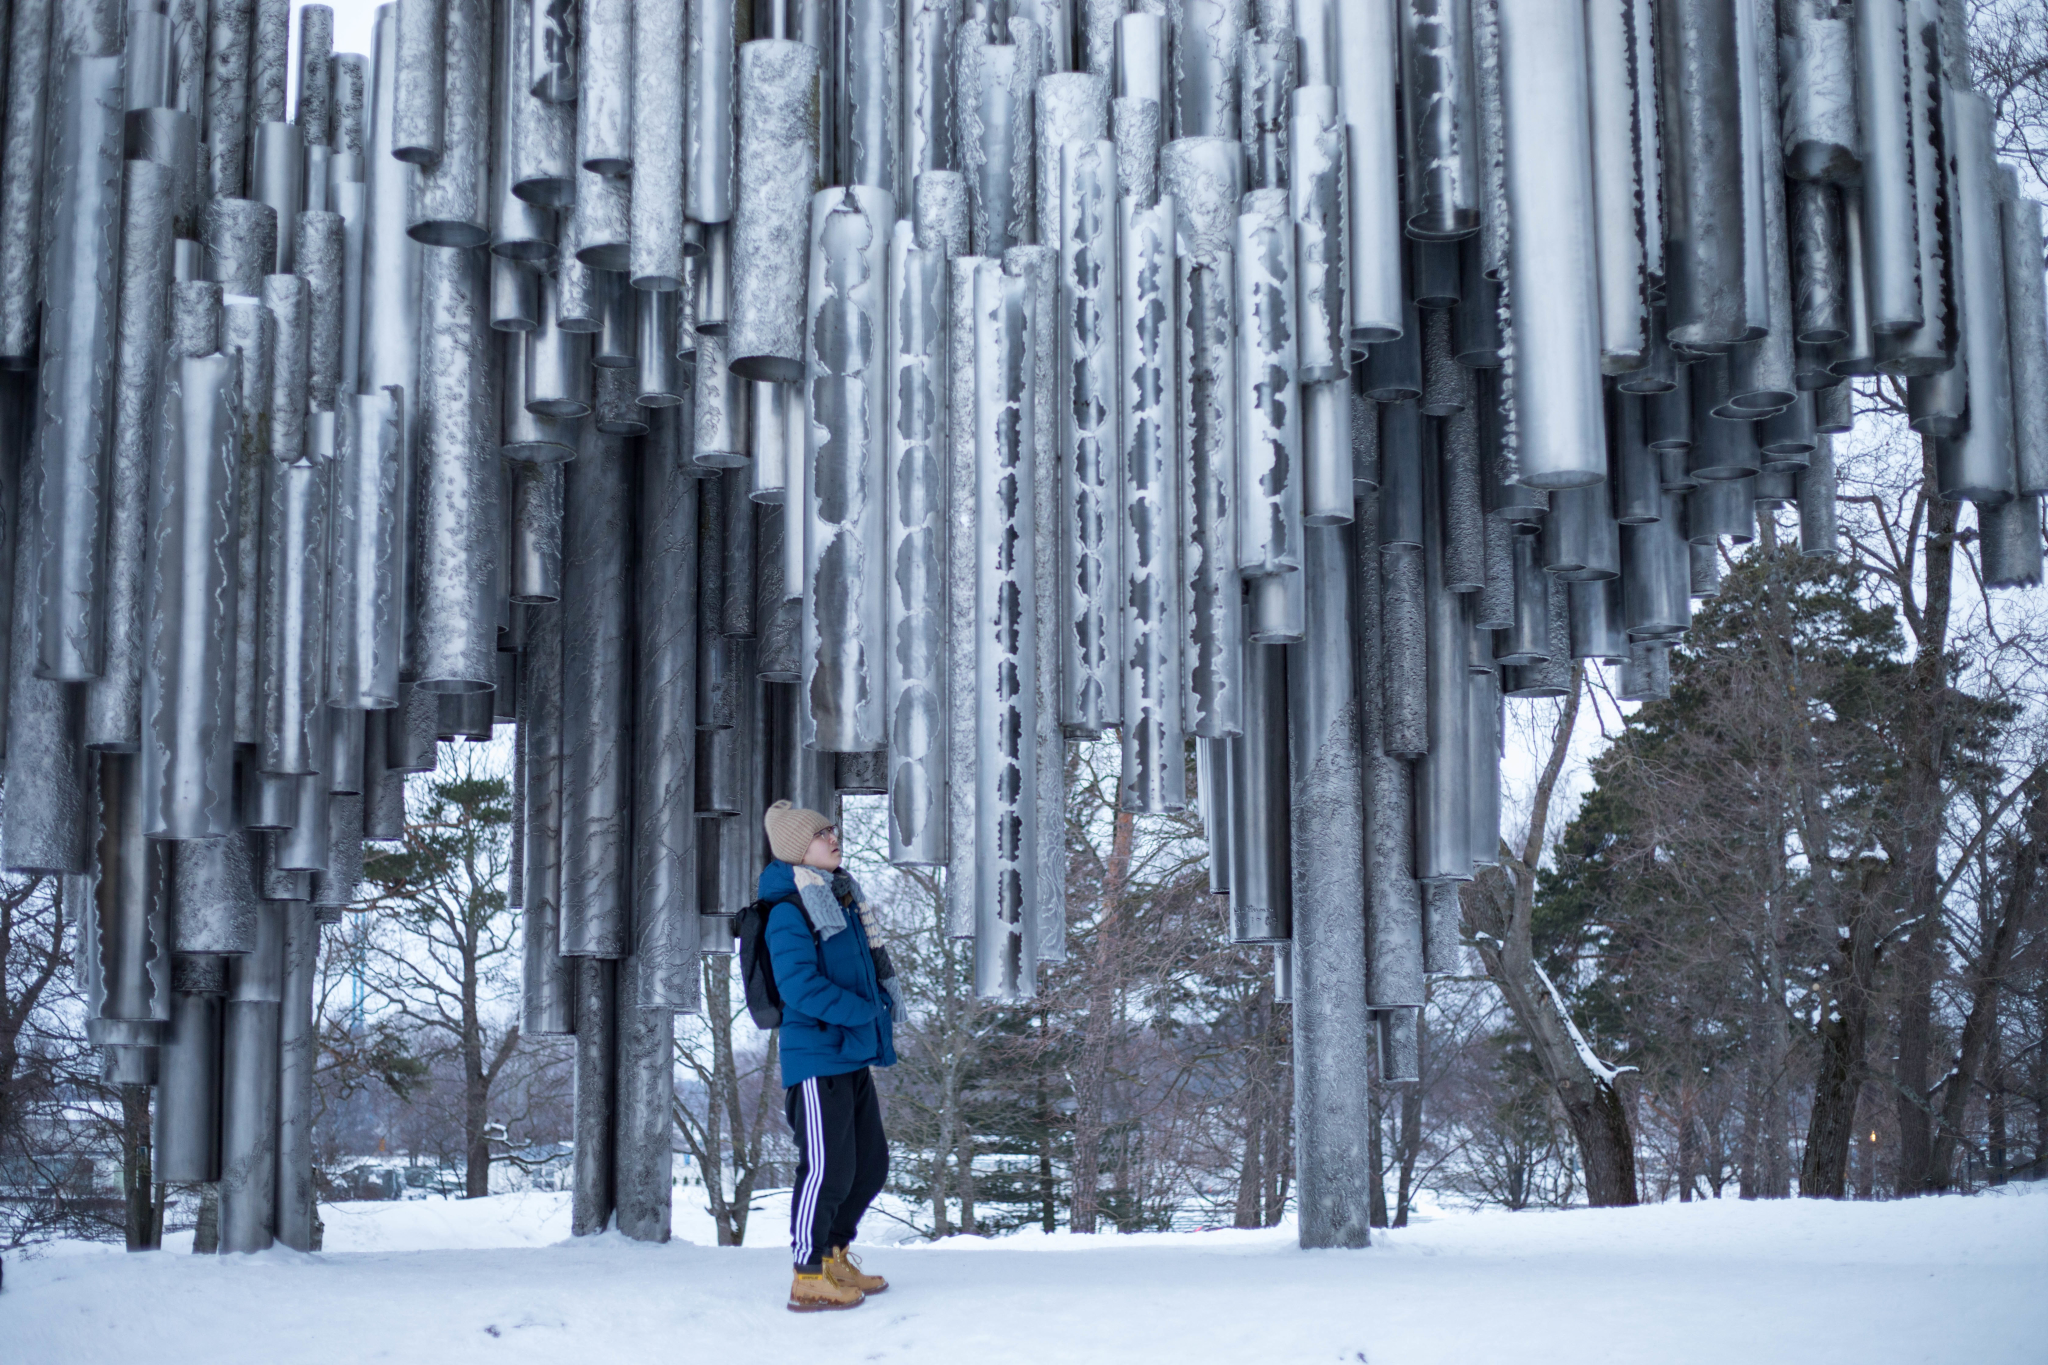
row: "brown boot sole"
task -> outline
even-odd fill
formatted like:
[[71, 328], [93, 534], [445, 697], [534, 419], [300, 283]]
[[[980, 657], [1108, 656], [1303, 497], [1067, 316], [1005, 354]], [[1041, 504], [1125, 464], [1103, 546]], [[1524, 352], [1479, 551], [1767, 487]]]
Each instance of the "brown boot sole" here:
[[799, 1313], [842, 1311], [858, 1307], [864, 1301], [866, 1295], [847, 1303], [836, 1303], [823, 1301], [790, 1299], [786, 1305], [788, 1311]]

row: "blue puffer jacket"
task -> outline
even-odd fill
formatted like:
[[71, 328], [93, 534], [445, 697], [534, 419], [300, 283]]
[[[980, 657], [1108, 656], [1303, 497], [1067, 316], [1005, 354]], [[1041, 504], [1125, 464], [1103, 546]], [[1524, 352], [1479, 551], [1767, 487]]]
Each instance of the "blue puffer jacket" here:
[[783, 1001], [783, 1022], [778, 1032], [782, 1083], [789, 1088], [810, 1077], [840, 1075], [871, 1066], [890, 1066], [896, 1062], [888, 998], [878, 981], [862, 918], [855, 907], [846, 908], [847, 928], [822, 940], [813, 934], [796, 892], [792, 866], [771, 860], [759, 878], [758, 895], [764, 901], [793, 897], [771, 909], [766, 936], [776, 984]]

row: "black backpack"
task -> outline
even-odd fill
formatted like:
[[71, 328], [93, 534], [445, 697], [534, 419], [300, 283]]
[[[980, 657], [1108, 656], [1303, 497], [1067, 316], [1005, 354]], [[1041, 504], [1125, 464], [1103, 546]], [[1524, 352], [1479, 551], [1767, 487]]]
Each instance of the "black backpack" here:
[[778, 904], [799, 903], [798, 894], [789, 893], [769, 900], [757, 900], [744, 906], [737, 916], [735, 927], [747, 1010], [755, 1026], [764, 1031], [780, 1028], [783, 1020], [783, 1001], [776, 984], [766, 935], [771, 910]]

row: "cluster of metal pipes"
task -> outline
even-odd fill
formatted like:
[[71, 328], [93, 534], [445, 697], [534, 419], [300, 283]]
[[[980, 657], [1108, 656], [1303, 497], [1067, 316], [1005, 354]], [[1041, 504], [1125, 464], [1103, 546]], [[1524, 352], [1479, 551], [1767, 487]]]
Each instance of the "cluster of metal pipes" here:
[[1017, 1000], [1064, 951], [1068, 745], [1117, 736], [1126, 810], [1201, 810], [1232, 939], [1271, 946], [1293, 1013], [1302, 1241], [1365, 1241], [1368, 1050], [1390, 1081], [1414, 1076], [1425, 977], [1455, 965], [1459, 885], [1497, 858], [1502, 698], [1560, 696], [1578, 659], [1618, 664], [1620, 696], [1661, 696], [1673, 643], [1763, 509], [1795, 505], [1807, 553], [1835, 551], [1833, 436], [1851, 427], [1850, 377], [1905, 376], [1914, 426], [1938, 440], [1941, 496], [1974, 501], [1992, 583], [2039, 582], [2048, 403], [2040, 212], [1993, 159], [1990, 109], [1970, 87], [1958, 13], [1929, 0], [1431, 0], [401, 0], [378, 9], [372, 55], [334, 54], [330, 11], [306, 6], [293, 47], [287, 0], [11, 0], [0, 183], [0, 526], [5, 526], [5, 866], [61, 875], [108, 1076], [156, 1086], [157, 1177], [217, 1183], [224, 1250], [311, 1240], [311, 977], [320, 927], [356, 899], [363, 843], [403, 834], [405, 775], [434, 768], [436, 741], [516, 722], [512, 903], [525, 913], [524, 1032], [576, 1038], [576, 1230], [667, 1236], [673, 1014], [698, 1008], [700, 952], [725, 953], [761, 862], [763, 807], [885, 793], [893, 862], [944, 868], [949, 933], [973, 942], [976, 993]]

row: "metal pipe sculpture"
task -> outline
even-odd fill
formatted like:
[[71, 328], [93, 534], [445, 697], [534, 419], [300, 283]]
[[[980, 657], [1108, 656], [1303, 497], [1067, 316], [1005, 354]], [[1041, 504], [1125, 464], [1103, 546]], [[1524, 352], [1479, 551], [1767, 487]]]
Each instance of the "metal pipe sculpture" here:
[[220, 1185], [225, 1248], [309, 1241], [308, 970], [321, 923], [355, 904], [365, 842], [403, 837], [406, 774], [433, 768], [437, 738], [517, 726], [513, 797], [527, 1033], [577, 1037], [575, 1231], [666, 1237], [665, 1079], [672, 1013], [698, 1008], [697, 954], [730, 952], [766, 800], [886, 792], [891, 861], [941, 869], [947, 934], [972, 941], [976, 993], [1017, 1001], [1064, 952], [1066, 745], [1116, 737], [1126, 811], [1200, 810], [1235, 938], [1273, 944], [1277, 987], [1294, 1008], [1303, 1243], [1362, 1244], [1365, 1049], [1393, 1085], [1415, 1075], [1425, 977], [1458, 966], [1458, 884], [1497, 858], [1503, 704], [1568, 689], [1575, 661], [1615, 665], [1619, 698], [1662, 697], [1696, 598], [1718, 591], [1721, 548], [1795, 514], [1803, 554], [1837, 551], [1833, 439], [1853, 426], [1852, 378], [1905, 376], [1911, 425], [1935, 439], [1941, 496], [1973, 501], [1986, 584], [2038, 584], [2048, 461], [2048, 338], [2039, 210], [1999, 165], [1956, 27], [1932, 0], [1324, 0], [963, 7], [951, 0], [853, 0], [834, 39], [829, 7], [565, 0], [401, 0], [378, 9], [372, 54], [333, 53], [331, 13], [302, 9], [297, 107], [286, 107], [287, 6], [273, 0], [80, 9], [14, 0], [0, 126], [0, 522], [13, 536], [1, 591], [7, 867], [71, 877], [83, 909], [80, 969], [111, 1075], [154, 1081], [160, 1173]]

